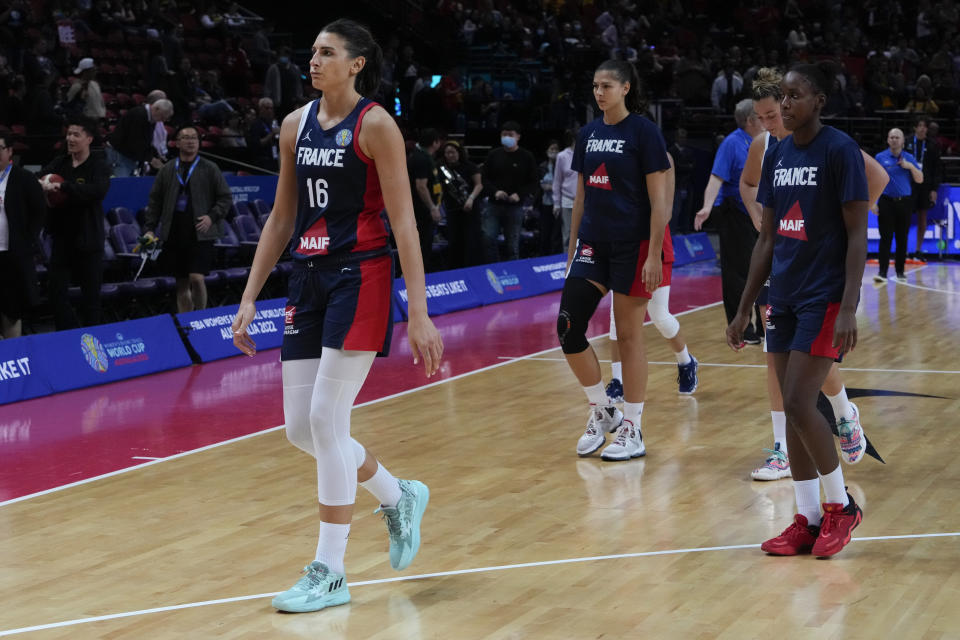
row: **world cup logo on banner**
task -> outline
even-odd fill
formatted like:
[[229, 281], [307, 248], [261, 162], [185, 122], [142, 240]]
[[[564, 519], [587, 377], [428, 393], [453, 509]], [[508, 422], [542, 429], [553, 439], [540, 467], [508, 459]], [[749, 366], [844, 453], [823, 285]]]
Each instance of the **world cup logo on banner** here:
[[502, 295], [504, 291], [499, 278], [491, 269], [487, 269], [486, 274], [489, 282], [493, 288], [498, 294]]
[[108, 369], [109, 363], [108, 356], [99, 340], [94, 336], [88, 333], [84, 333], [81, 337], [81, 349], [84, 357], [93, 370], [102, 373]]

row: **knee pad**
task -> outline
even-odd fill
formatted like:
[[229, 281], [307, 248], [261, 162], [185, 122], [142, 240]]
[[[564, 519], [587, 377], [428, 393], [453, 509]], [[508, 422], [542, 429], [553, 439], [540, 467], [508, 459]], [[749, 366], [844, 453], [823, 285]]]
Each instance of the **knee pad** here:
[[585, 351], [589, 345], [585, 335], [589, 321], [604, 294], [594, 285], [582, 278], [571, 278], [566, 280], [562, 294], [557, 322], [557, 332], [562, 351], [566, 354], [576, 354]]
[[680, 327], [678, 320], [670, 313], [668, 307], [669, 291], [669, 287], [661, 287], [654, 292], [647, 309], [653, 323], [664, 338], [669, 339], [675, 338], [679, 331]]

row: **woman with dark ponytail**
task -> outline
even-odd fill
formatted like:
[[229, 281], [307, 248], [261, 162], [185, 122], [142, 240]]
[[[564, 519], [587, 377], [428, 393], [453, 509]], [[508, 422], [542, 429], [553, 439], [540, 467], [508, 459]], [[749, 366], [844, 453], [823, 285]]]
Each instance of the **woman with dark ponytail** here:
[[393, 277], [385, 215], [390, 219], [409, 293], [408, 337], [415, 365], [422, 358], [428, 378], [437, 371], [443, 349], [441, 338], [427, 314], [423, 264], [408, 183], [404, 141], [396, 124], [384, 109], [363, 95], [375, 95], [381, 78], [382, 51], [365, 28], [345, 19], [324, 27], [314, 43], [310, 67], [312, 84], [323, 96], [285, 117], [280, 134], [281, 165], [274, 206], [264, 227], [233, 328], [235, 345], [248, 356], [256, 352], [246, 328], [256, 315], [255, 300], [280, 255], [288, 248], [295, 267], [290, 277], [281, 355], [285, 428], [289, 441], [316, 459], [320, 521], [316, 558], [304, 568], [305, 575], [289, 590], [274, 597], [273, 607], [290, 612], [313, 611], [350, 602], [343, 561], [358, 482], [379, 500], [390, 538], [390, 564], [397, 571], [408, 567], [420, 545], [420, 522], [430, 494], [422, 482], [394, 478], [350, 433], [350, 410], [375, 358], [388, 352], [392, 333], [391, 300]]
[[[820, 117], [836, 71], [829, 66], [805, 64], [794, 67], [782, 80], [781, 118], [788, 135], [764, 155], [757, 199], [763, 206], [760, 235], [753, 251], [748, 279], [735, 317], [727, 328], [727, 344], [739, 351], [755, 300], [768, 276], [770, 281], [766, 317], [766, 348], [772, 357], [785, 408], [786, 434], [797, 507], [793, 523], [777, 536], [760, 545], [768, 554], [832, 556], [844, 548], [862, 517], [862, 511], [847, 492], [831, 428], [817, 406], [818, 395], [835, 360], [854, 349], [857, 342], [856, 311], [866, 256], [866, 234], [869, 193], [863, 154], [851, 137], [821, 122]], [[838, 425], [845, 455], [852, 463], [861, 456], [866, 443], [859, 420], [849, 419]], [[821, 486], [824, 497], [821, 514]]]
[[[587, 426], [575, 449], [581, 457], [597, 451], [604, 443], [608, 432], [616, 432], [613, 442], [600, 453], [605, 460], [629, 460], [645, 454], [640, 421], [646, 391], [647, 365], [642, 329], [648, 302], [658, 287], [670, 284], [669, 260], [663, 255], [673, 251], [665, 245], [665, 231], [670, 213], [667, 199], [670, 164], [663, 135], [653, 122], [636, 112], [642, 108], [637, 72], [628, 61], [611, 60], [600, 64], [593, 77], [593, 95], [603, 115], [581, 129], [573, 154], [572, 170], [579, 174], [572, 214], [567, 276], [562, 293], [558, 322], [558, 337], [569, 366], [583, 388], [591, 408]], [[598, 360], [585, 335], [590, 318], [608, 289], [613, 291], [613, 306], [622, 361], [624, 412], [619, 411], [607, 397]]]

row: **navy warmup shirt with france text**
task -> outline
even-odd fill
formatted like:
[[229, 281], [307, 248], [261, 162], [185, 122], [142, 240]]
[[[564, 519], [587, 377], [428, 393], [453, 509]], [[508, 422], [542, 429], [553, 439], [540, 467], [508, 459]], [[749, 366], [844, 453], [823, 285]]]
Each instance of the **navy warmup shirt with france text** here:
[[584, 190], [584, 212], [577, 237], [590, 241], [639, 241], [649, 238], [651, 210], [646, 181], [647, 174], [668, 169], [669, 163], [664, 139], [658, 127], [643, 115], [632, 113], [615, 125], [606, 125], [601, 117], [583, 127], [574, 151], [572, 169], [582, 175]]
[[840, 302], [844, 290], [847, 236], [842, 214], [842, 204], [851, 201], [868, 201], [868, 192], [863, 159], [859, 147], [849, 136], [830, 126], [824, 126], [812, 142], [804, 147], [797, 147], [791, 135], [770, 148], [764, 158], [757, 200], [766, 207], [771, 207], [775, 214], [776, 233], [770, 281], [770, 303], [791, 305], [814, 301]]
[[322, 129], [317, 119], [319, 99], [306, 105], [301, 121], [295, 149], [295, 160], [298, 190], [298, 204], [294, 235], [291, 242], [290, 253], [295, 260], [307, 260], [319, 256], [376, 250], [385, 247], [387, 240], [383, 199], [375, 163], [360, 150], [358, 139], [363, 116], [377, 103], [362, 97], [354, 110], [341, 122], [327, 130]]

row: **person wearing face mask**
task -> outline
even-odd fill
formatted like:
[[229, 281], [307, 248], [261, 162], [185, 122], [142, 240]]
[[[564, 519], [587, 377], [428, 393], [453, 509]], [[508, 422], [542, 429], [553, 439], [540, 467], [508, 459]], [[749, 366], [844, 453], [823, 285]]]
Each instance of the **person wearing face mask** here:
[[897, 281], [906, 282], [905, 272], [906, 248], [910, 219], [915, 198], [912, 194], [913, 183], [919, 184], [923, 183], [924, 177], [915, 157], [904, 149], [904, 134], [899, 128], [892, 128], [888, 134], [888, 149], [876, 155], [876, 159], [889, 174], [890, 180], [878, 202], [878, 221], [880, 234], [879, 249], [879, 269], [873, 280], [877, 283], [886, 283], [890, 255], [891, 245], [896, 235], [895, 273]]
[[485, 256], [488, 263], [497, 262], [499, 258], [498, 236], [502, 230], [506, 243], [505, 260], [515, 260], [519, 258], [519, 242], [524, 200], [534, 195], [538, 182], [537, 163], [531, 152], [519, 146], [521, 127], [516, 121], [506, 121], [501, 128], [501, 146], [490, 151], [483, 166], [483, 184], [488, 203], [482, 215]]
[[556, 177], [555, 172], [556, 162], [559, 151], [559, 141], [550, 139], [546, 152], [546, 158], [539, 166], [541, 194], [539, 222], [540, 226], [540, 255], [552, 255], [561, 251], [560, 242], [560, 226], [558, 211], [554, 204], [553, 197], [553, 183]]

